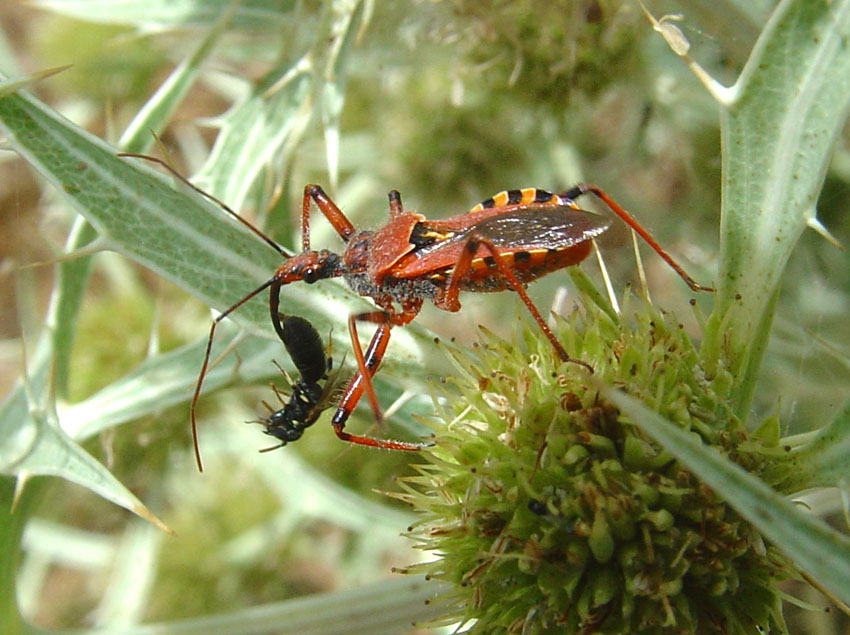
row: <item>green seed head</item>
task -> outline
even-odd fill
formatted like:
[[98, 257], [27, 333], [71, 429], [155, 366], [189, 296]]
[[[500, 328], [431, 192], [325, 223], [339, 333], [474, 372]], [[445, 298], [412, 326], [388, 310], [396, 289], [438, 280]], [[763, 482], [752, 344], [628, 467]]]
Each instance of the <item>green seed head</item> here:
[[587, 302], [586, 310], [561, 323], [557, 335], [569, 354], [592, 365], [593, 375], [580, 365], [559, 360], [544, 337], [529, 328], [522, 333], [522, 342], [506, 342], [489, 335], [471, 351], [452, 350], [457, 376], [446, 380], [440, 423], [434, 425], [435, 447], [423, 453], [428, 462], [419, 468], [420, 476], [404, 480], [402, 498], [412, 504], [422, 517], [409, 534], [437, 559], [407, 569], [449, 582], [452, 590], [444, 597], [447, 619], [465, 623], [470, 633], [568, 633], [749, 633], [783, 627], [775, 581], [793, 574], [787, 562], [760, 535], [598, 393], [600, 384], [615, 385], [751, 470], [755, 454], [735, 451], [746, 436], [727, 404], [729, 379], [721, 368], [708, 377], [684, 329], [645, 304], [637, 308], [628, 325]]

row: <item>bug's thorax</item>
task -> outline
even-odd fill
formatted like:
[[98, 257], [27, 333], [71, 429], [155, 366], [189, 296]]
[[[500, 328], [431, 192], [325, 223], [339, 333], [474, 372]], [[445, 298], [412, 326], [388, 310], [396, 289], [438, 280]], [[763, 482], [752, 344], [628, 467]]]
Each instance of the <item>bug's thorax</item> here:
[[344, 256], [344, 276], [349, 286], [360, 295], [373, 298], [382, 306], [391, 301], [402, 303], [414, 298], [429, 299], [436, 296], [440, 290], [426, 277], [411, 279], [403, 275], [401, 264], [413, 255], [418, 246], [410, 237], [425, 218], [409, 211], [393, 216], [388, 224], [378, 230], [360, 232], [349, 240]]
[[366, 272], [369, 259], [371, 256], [371, 240], [374, 232], [370, 230], [361, 231], [351, 237], [347, 243], [342, 258], [344, 267], [346, 274], [358, 274]]
[[373, 284], [380, 285], [400, 259], [415, 249], [416, 245], [411, 240], [411, 235], [417, 225], [425, 220], [424, 216], [408, 211], [392, 214], [388, 223], [377, 230], [360, 232], [350, 238], [343, 258], [347, 272], [353, 274], [365, 272]]

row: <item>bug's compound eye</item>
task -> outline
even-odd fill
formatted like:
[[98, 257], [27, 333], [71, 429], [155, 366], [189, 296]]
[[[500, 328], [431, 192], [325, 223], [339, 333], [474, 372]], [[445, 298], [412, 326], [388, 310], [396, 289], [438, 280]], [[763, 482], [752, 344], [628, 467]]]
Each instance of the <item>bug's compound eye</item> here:
[[306, 267], [302, 272], [302, 279], [305, 283], [312, 284], [318, 280], [318, 274], [317, 270], [313, 267]]

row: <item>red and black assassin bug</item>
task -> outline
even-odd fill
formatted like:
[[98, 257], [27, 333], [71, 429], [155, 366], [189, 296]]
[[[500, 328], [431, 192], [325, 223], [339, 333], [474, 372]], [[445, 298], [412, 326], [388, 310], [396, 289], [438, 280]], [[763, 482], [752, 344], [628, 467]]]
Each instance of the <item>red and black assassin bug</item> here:
[[[416, 317], [426, 299], [450, 313], [460, 310], [459, 291], [491, 292], [512, 289], [517, 293], [561, 359], [590, 367], [582, 361], [570, 358], [526, 294], [524, 285], [546, 274], [579, 263], [591, 252], [591, 239], [608, 229], [610, 221], [580, 208], [573, 200], [589, 192], [594, 194], [650, 245], [694, 291], [713, 289], [697, 284], [624, 209], [597, 186], [582, 184], [559, 195], [533, 188], [503, 192], [485, 201], [461, 216], [440, 220], [428, 220], [420, 214], [404, 210], [398, 191], [388, 193], [390, 220], [378, 230], [358, 231], [319, 185], [306, 185], [302, 201], [302, 253], [291, 256], [281, 248], [277, 249], [286, 259], [267, 281], [220, 314], [211, 325], [209, 339], [190, 410], [199, 469], [195, 409], [208, 364], [216, 325], [225, 317], [268, 287], [272, 326], [282, 340], [286, 339], [279, 311], [279, 293], [282, 286], [299, 281], [310, 283], [342, 276], [354, 291], [373, 300], [379, 309], [348, 316], [348, 328], [358, 369], [343, 392], [331, 422], [337, 437], [350, 442], [380, 448], [415, 451], [424, 445], [355, 435], [344, 432], [345, 423], [365, 391], [377, 421], [381, 421], [381, 413], [371, 381], [385, 353], [392, 327], [406, 325]], [[318, 251], [311, 249], [309, 215], [313, 201], [347, 246], [341, 255], [325, 249]], [[357, 336], [357, 321], [378, 324], [365, 356]]]
[[[205, 353], [189, 409], [197, 463], [202, 468], [197, 436], [196, 407], [209, 363], [217, 323], [267, 288], [272, 325], [284, 344], [287, 338], [279, 309], [279, 290], [285, 285], [299, 281], [310, 283], [342, 276], [354, 291], [373, 300], [379, 309], [348, 316], [348, 326], [357, 369], [343, 392], [331, 422], [336, 435], [343, 440], [372, 447], [413, 451], [423, 448], [422, 444], [353, 435], [344, 431], [345, 423], [365, 391], [377, 422], [382, 418], [371, 380], [385, 354], [392, 327], [406, 325], [416, 317], [426, 299], [445, 311], [455, 312], [460, 309], [459, 291], [487, 292], [511, 289], [516, 292], [561, 359], [593, 369], [583, 361], [570, 358], [523, 289], [524, 285], [549, 273], [582, 262], [590, 253], [592, 239], [608, 229], [611, 221], [580, 208], [574, 200], [591, 192], [636, 232], [695, 291], [713, 291], [697, 283], [667, 254], [640, 224], [601, 189], [584, 183], [557, 195], [535, 188], [505, 191], [479, 204], [463, 215], [440, 220], [427, 220], [423, 215], [404, 210], [398, 190], [389, 191], [389, 222], [375, 230], [358, 231], [319, 185], [305, 185], [301, 212], [302, 252], [293, 256], [224, 204], [187, 182], [190, 187], [220, 204], [225, 211], [257, 235], [285, 259], [268, 280], [219, 314], [212, 322]], [[346, 245], [342, 254], [310, 248], [310, 211], [313, 201]], [[378, 325], [364, 356], [357, 334], [356, 322], [370, 322]], [[158, 162], [182, 179], [165, 161], [146, 156], [126, 154]]]

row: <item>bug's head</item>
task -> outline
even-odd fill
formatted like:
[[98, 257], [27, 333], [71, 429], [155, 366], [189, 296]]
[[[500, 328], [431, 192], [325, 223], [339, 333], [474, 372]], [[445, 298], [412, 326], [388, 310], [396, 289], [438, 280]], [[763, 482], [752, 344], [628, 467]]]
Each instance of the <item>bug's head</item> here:
[[319, 251], [305, 251], [286, 260], [278, 269], [275, 276], [282, 284], [288, 284], [292, 282], [301, 281], [311, 284], [317, 281], [342, 275], [343, 269], [338, 255], [327, 250]]

